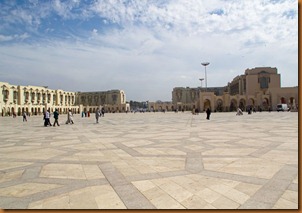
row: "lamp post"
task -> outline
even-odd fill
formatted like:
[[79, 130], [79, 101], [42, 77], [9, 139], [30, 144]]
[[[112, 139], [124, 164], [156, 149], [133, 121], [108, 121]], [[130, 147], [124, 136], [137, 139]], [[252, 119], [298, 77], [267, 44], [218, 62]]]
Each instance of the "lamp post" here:
[[201, 81], [201, 90], [202, 88], [202, 81], [205, 79], [203, 78], [198, 79]]
[[204, 62], [200, 64], [203, 65], [205, 68], [205, 81], [206, 93], [207, 91], [207, 79], [206, 66], [210, 64], [209, 62]]

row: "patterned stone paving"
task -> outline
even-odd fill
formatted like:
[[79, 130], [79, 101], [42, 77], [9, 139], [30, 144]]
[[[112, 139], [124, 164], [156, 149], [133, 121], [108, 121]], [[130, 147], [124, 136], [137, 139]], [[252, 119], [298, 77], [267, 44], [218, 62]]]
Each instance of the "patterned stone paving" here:
[[28, 118], [28, 122], [22, 122], [22, 118], [0, 117], [0, 209], [7, 209], [298, 209], [298, 112], [259, 112], [251, 115], [235, 116], [235, 113], [213, 113], [209, 121], [205, 119], [205, 114], [193, 115], [189, 113], [169, 113], [106, 114], [100, 119], [100, 123], [96, 125], [94, 116], [85, 119], [75, 114], [75, 125], [65, 125], [66, 115], [60, 115], [61, 127], [44, 127], [42, 117], [38, 116]]

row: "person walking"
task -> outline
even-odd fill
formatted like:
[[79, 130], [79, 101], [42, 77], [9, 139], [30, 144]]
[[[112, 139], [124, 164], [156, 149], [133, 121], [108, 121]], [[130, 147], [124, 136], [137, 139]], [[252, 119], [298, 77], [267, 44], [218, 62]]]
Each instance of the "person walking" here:
[[27, 115], [25, 111], [23, 113], [23, 122], [26, 121], [27, 123]]
[[98, 107], [97, 110], [95, 112], [96, 123], [99, 123], [100, 111]]
[[71, 111], [70, 109], [67, 115], [67, 119], [66, 124], [70, 124], [68, 123], [73, 124], [74, 124], [73, 120], [73, 116]]
[[104, 117], [105, 111], [104, 106], [101, 110], [101, 114], [103, 118]]
[[45, 127], [49, 125], [52, 126], [50, 122], [50, 114], [48, 110], [45, 112], [44, 119], [44, 125]]
[[56, 109], [55, 108], [54, 117], [55, 120], [53, 125], [55, 128], [56, 123], [58, 127], [59, 126], [60, 126], [58, 122], [59, 114], [58, 110]]
[[210, 108], [207, 108], [206, 112], [207, 116], [206, 119], [209, 120], [210, 120], [210, 116], [211, 112]]

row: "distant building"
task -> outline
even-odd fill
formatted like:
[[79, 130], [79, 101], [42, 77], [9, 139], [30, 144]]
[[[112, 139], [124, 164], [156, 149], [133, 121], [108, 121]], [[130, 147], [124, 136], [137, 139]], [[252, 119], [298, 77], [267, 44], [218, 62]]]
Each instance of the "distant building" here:
[[50, 89], [46, 86], [28, 86], [12, 85], [6, 82], [0, 82], [1, 89], [0, 98], [0, 112], [2, 116], [11, 115], [14, 113], [19, 116], [24, 112], [33, 115], [39, 115], [48, 109], [52, 112], [56, 109], [58, 109], [60, 113], [67, 113], [69, 109], [74, 113], [78, 113], [85, 111], [95, 112], [96, 108], [100, 107], [104, 107], [107, 112], [121, 112], [129, 110], [129, 104], [126, 104], [126, 97], [124, 91], [120, 90], [112, 90], [104, 92], [71, 92], [58, 89], [56, 90]]
[[130, 111], [130, 106], [126, 101], [126, 96], [124, 91], [122, 90], [108, 90], [110, 91], [89, 92], [78, 92], [76, 98], [76, 104], [81, 106], [80, 107], [80, 111], [86, 111], [95, 112], [96, 108], [104, 107], [105, 111], [108, 112], [123, 112]]
[[298, 87], [285, 87], [281, 88], [281, 76], [277, 72], [277, 68], [265, 67], [258, 67], [251, 69], [247, 69], [244, 74], [236, 77], [224, 87], [219, 87], [207, 88], [206, 92], [204, 88], [175, 87], [172, 92], [172, 100], [173, 108], [179, 110], [191, 110], [198, 109], [198, 111], [203, 111], [210, 107], [212, 111], [236, 111], [238, 107], [244, 110], [251, 107], [260, 110], [267, 110], [270, 108], [271, 110], [275, 110], [278, 103], [286, 103], [291, 108], [298, 108]]

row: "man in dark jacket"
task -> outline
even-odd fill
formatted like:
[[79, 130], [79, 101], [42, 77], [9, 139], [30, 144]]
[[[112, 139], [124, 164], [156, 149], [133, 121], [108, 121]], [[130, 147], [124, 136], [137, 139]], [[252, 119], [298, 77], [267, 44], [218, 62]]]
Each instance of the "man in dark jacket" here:
[[58, 122], [58, 120], [59, 114], [57, 109], [55, 109], [54, 116], [55, 121], [54, 122], [53, 127], [54, 125], [54, 128], [56, 123], [59, 127], [60, 126]]
[[207, 117], [207, 118], [205, 119], [210, 120], [210, 117], [211, 111], [209, 107], [206, 111]]

